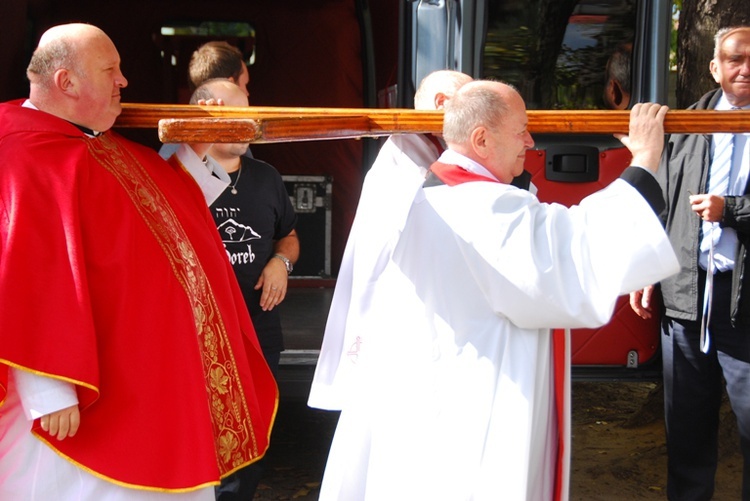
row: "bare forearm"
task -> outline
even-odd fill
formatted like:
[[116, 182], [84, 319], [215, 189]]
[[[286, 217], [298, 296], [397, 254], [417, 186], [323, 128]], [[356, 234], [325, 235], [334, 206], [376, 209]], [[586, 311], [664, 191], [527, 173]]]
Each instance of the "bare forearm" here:
[[287, 258], [294, 264], [299, 259], [300, 245], [296, 230], [292, 230], [289, 235], [278, 240], [274, 246], [274, 253], [279, 254]]

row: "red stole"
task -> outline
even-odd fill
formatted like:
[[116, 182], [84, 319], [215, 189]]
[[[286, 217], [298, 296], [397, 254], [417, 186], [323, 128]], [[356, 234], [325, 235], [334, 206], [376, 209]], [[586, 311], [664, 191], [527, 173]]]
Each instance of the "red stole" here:
[[438, 161], [432, 164], [429, 170], [439, 179], [445, 184], [449, 186], [453, 186], [467, 182], [483, 181], [488, 182], [494, 182], [499, 183], [498, 180], [477, 174], [467, 170], [457, 165], [445, 164]]
[[[238, 369], [226, 328], [213, 291], [194, 248], [179, 220], [160, 190], [132, 154], [108, 134], [103, 134], [101, 141], [88, 141], [89, 153], [116, 178], [130, 198], [167, 258], [178, 282], [192, 305], [198, 343], [203, 352], [201, 359], [208, 401], [222, 409], [221, 413], [212, 413], [212, 423], [220, 471], [224, 473], [232, 471], [237, 463], [247, 464], [261, 454], [258, 442], [254, 435], [252, 421]], [[250, 444], [250, 448], [241, 448], [239, 444]]]
[[569, 489], [569, 484], [565, 481], [567, 457], [569, 455], [566, 426], [570, 423], [569, 409], [565, 409], [566, 394], [570, 384], [566, 367], [568, 354], [566, 348], [566, 332], [562, 329], [551, 329], [553, 356], [552, 360], [553, 366], [553, 377], [555, 406], [558, 434], [558, 447], [554, 496], [555, 500], [563, 499], [563, 489]]

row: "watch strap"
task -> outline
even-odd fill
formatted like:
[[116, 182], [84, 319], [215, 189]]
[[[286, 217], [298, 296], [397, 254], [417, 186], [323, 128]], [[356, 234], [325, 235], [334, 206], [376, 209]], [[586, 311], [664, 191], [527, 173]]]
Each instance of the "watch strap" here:
[[284, 264], [286, 268], [288, 274], [290, 274], [293, 270], [293, 265], [289, 259], [284, 256], [280, 254], [274, 254], [272, 257], [280, 259]]

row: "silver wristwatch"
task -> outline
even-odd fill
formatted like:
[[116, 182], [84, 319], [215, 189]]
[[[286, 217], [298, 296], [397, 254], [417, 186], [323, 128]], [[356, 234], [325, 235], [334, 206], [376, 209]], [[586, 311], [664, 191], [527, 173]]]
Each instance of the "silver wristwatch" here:
[[278, 254], [274, 254], [273, 257], [280, 259], [285, 265], [288, 274], [290, 274], [293, 270], [293, 265], [291, 261], [289, 259], [282, 255]]

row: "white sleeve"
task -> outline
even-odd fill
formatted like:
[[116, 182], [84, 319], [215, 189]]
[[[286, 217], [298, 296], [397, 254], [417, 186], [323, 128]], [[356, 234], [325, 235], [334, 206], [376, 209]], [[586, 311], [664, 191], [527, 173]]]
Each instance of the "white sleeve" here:
[[[483, 256], [498, 256], [497, 267], [510, 283], [507, 287], [496, 290], [489, 283], [486, 288], [493, 291], [493, 304], [518, 326], [535, 328], [540, 326], [575, 327], [593, 327], [608, 322], [619, 296], [655, 283], [680, 270], [675, 255], [660, 221], [643, 197], [628, 182], [618, 179], [605, 188], [587, 197], [577, 206], [567, 208], [554, 204], [530, 204], [516, 214], [518, 226], [502, 244], [495, 239], [486, 240], [502, 251], [491, 254], [487, 248]], [[481, 282], [489, 271], [478, 269], [476, 278]], [[485, 240], [478, 230], [476, 240]], [[509, 299], [508, 290], [514, 291]]]
[[38, 375], [19, 369], [11, 368], [17, 391], [25, 414], [29, 421], [51, 413], [77, 404], [78, 402], [75, 386], [71, 383], [53, 378]]
[[440, 186], [424, 190], [425, 201], [415, 203], [394, 257], [401, 270], [409, 270], [410, 276], [424, 277], [436, 272], [426, 257], [432, 249], [417, 247], [426, 228], [445, 242], [445, 252], [455, 251], [455, 265], [440, 270], [442, 282], [462, 290], [477, 289], [479, 301], [467, 301], [467, 309], [474, 303], [486, 302], [495, 313], [503, 316], [519, 327], [534, 329], [553, 327], [563, 328], [596, 327], [610, 320], [618, 296], [657, 282], [679, 270], [679, 265], [663, 227], [646, 200], [628, 182], [618, 179], [607, 187], [585, 198], [579, 205], [568, 208], [558, 204], [543, 204], [526, 191], [493, 183], [467, 183], [452, 187]]

